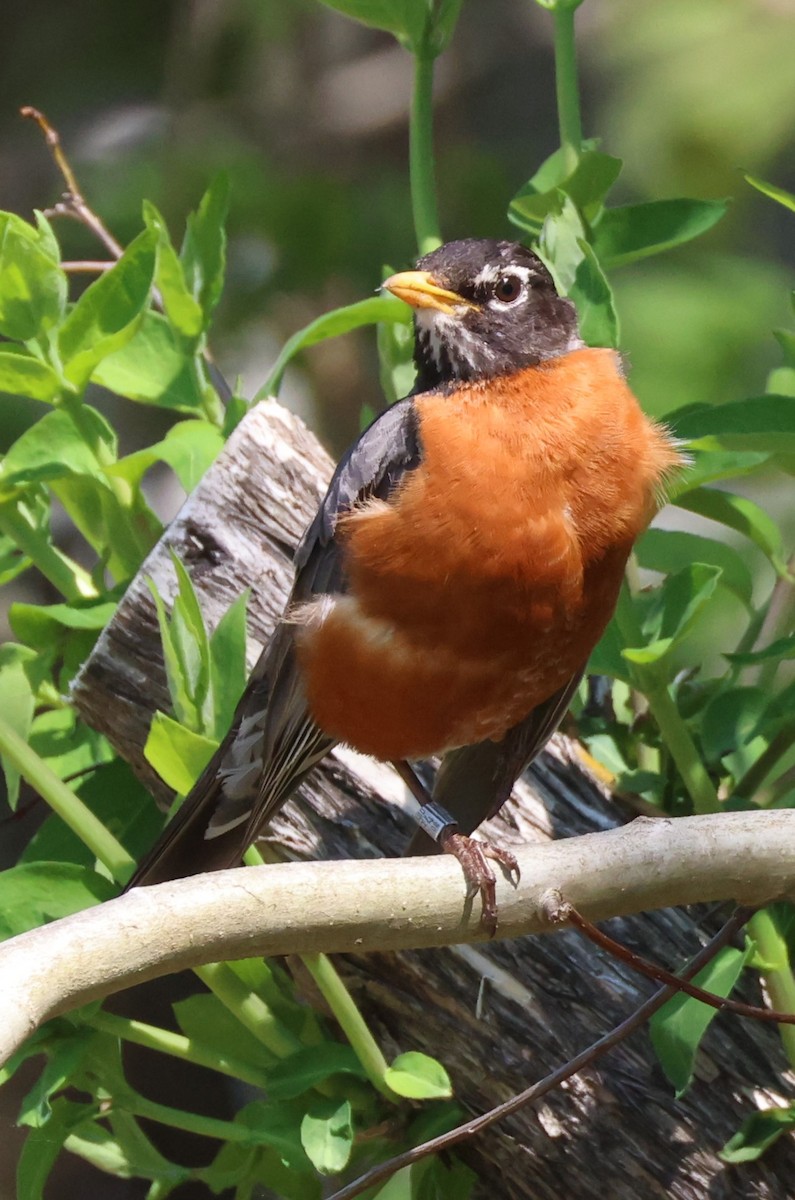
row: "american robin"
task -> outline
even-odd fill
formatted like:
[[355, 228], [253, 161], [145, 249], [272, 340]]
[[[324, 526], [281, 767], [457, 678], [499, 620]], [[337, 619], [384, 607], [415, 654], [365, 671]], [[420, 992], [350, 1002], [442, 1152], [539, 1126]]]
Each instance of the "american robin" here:
[[[413, 392], [377, 417], [343, 458], [295, 556], [296, 580], [283, 617], [253, 673], [228, 735], [181, 808], [128, 887], [235, 864], [267, 821], [336, 742], [395, 764], [421, 802], [419, 823], [440, 846], [460, 858], [473, 894], [481, 890], [485, 925], [495, 927], [494, 878], [487, 857], [515, 867], [512, 854], [466, 836], [504, 803], [516, 778], [557, 729], [593, 648], [612, 615], [629, 551], [659, 505], [665, 478], [679, 460], [668, 433], [645, 416], [626, 382], [616, 352], [584, 346], [572, 302], [558, 295], [547, 268], [528, 248], [511, 242], [467, 239], [446, 244], [382, 285], [414, 308], [417, 381]], [[409, 762], [443, 755], [432, 794], [425, 792]]]

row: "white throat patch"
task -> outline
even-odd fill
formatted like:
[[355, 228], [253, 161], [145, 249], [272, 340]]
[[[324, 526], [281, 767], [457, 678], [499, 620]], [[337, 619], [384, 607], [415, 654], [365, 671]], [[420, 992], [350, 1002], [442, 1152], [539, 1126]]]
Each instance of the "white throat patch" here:
[[480, 338], [465, 328], [460, 319], [430, 308], [424, 308], [415, 311], [417, 335], [423, 349], [432, 360], [438, 372], [442, 375], [448, 368], [455, 375], [466, 375], [485, 361], [492, 361], [495, 357], [493, 350]]

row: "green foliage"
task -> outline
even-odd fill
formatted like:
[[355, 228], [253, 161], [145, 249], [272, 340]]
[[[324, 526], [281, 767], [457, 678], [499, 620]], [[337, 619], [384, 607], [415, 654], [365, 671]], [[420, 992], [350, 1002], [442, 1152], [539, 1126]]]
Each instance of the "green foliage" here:
[[[17, 642], [0, 646], [0, 755], [12, 809], [24, 777], [53, 808], [16, 866], [0, 874], [0, 936], [7, 937], [107, 899], [149, 841], [162, 817], [106, 740], [81, 724], [68, 700], [69, 685], [161, 531], [142, 488], [152, 466], [165, 463], [187, 492], [195, 486], [248, 406], [238, 395], [225, 407], [211, 380], [208, 341], [225, 282], [228, 184], [218, 175], [189, 219], [179, 249], [156, 205], [145, 201], [141, 225], [122, 255], [74, 300], [50, 222], [0, 212], [0, 391], [47, 407], [10, 445], [0, 467], [0, 583], [36, 570], [55, 592], [50, 604], [13, 604], [9, 617]], [[30, 1129], [18, 1169], [18, 1195], [37, 1199], [62, 1148], [112, 1175], [149, 1179], [154, 1200], [190, 1179], [246, 1198], [262, 1187], [296, 1200], [320, 1200], [325, 1175], [349, 1174], [452, 1126], [459, 1118], [446, 1068], [424, 1055], [407, 1051], [387, 1065], [330, 964], [319, 955], [309, 970], [351, 1041], [341, 1045], [278, 968], [257, 960], [204, 970], [209, 991], [175, 1005], [178, 1034], [121, 1020], [108, 1033], [95, 1006], [49, 1024], [5, 1067], [5, 1079], [32, 1055], [44, 1055], [43, 1072], [24, 1101], [20, 1121]], [[641, 540], [620, 605], [590, 665], [610, 678], [617, 716], [582, 716], [582, 736], [622, 786], [668, 813], [717, 810], [727, 796], [733, 806], [792, 804], [793, 690], [785, 669], [795, 655], [791, 530], [741, 489], [778, 474], [788, 479], [795, 463], [795, 332], [776, 331], [783, 361], [760, 396], [714, 405], [665, 403], [673, 431], [685, 443], [692, 464], [669, 484], [673, 504], [704, 527], [650, 530]], [[561, 291], [576, 303], [586, 344], [616, 348], [621, 333], [611, 271], [687, 245], [714, 228], [727, 212], [727, 200], [680, 198], [610, 205], [625, 164], [581, 136], [570, 17], [580, 0], [538, 0], [555, 14], [561, 144], [509, 201], [507, 218], [545, 259]], [[175, 792], [186, 793], [223, 737], [245, 683], [246, 596], [236, 599], [212, 632], [206, 628], [188, 571], [176, 558], [169, 602], [153, 587], [173, 711], [155, 714], [146, 747], [146, 758]], [[462, 0], [322, 0], [330, 9], [392, 35], [415, 59], [411, 126], [411, 194], [418, 245], [424, 249], [438, 240], [430, 109], [433, 61], [453, 37]], [[236, 1076], [262, 1093], [227, 1122], [153, 1103], [130, 1086], [122, 1069], [119, 1036]], [[279, 390], [288, 363], [323, 340], [375, 324], [385, 401], [392, 402], [411, 388], [413, 336], [407, 308], [391, 296], [372, 296], [323, 314], [288, 339], [255, 399]], [[651, 1034], [665, 1071], [681, 1094], [715, 1010], [680, 996], [656, 1017]], [[782, 987], [792, 987], [787, 911], [758, 930], [768, 935], [758, 960], [728, 949], [697, 979], [702, 986], [727, 995], [749, 964]], [[382, 1200], [450, 1200], [470, 1194], [474, 1176], [455, 1161], [430, 1159], [401, 1171], [375, 1193]], [[174, 421], [153, 443], [120, 458], [117, 433], [88, 390], [93, 383]], [[142, 1131], [142, 1118], [222, 1141], [210, 1165], [193, 1170], [165, 1159]], [[722, 1152], [732, 1163], [754, 1158], [795, 1122], [790, 1108], [752, 1116]], [[284, 184], [266, 203], [353, 216], [317, 184], [311, 197]], [[81, 546], [72, 556], [54, 542], [52, 508], [64, 511]], [[782, 189], [746, 174], [750, 186], [790, 211], [795, 199]], [[732, 310], [757, 298], [739, 280], [728, 301]], [[733, 626], [706, 618], [727, 603]], [[639, 696], [654, 720], [634, 722]]]
[[[668, 1078], [675, 1087], [677, 1098], [681, 1097], [692, 1083], [698, 1048], [711, 1023], [718, 1014], [718, 1009], [680, 993], [673, 998], [650, 1019], [650, 1031], [653, 1045]], [[744, 952], [727, 946], [719, 952], [710, 964], [693, 979], [695, 985], [718, 996], [724, 997], [730, 994], [753, 953], [753, 946], [749, 945]]]

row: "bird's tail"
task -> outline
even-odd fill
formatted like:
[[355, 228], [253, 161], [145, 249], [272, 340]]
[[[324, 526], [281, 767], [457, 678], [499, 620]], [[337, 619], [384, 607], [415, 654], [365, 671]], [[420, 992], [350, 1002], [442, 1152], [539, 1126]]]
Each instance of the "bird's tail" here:
[[124, 891], [204, 872], [234, 866], [240, 857], [240, 830], [231, 830], [226, 834], [208, 840], [206, 833], [211, 818], [221, 798], [221, 781], [219, 770], [225, 748], [222, 746], [214, 755], [181, 807], [168, 824], [162, 835], [140, 862], [133, 876], [125, 886]]

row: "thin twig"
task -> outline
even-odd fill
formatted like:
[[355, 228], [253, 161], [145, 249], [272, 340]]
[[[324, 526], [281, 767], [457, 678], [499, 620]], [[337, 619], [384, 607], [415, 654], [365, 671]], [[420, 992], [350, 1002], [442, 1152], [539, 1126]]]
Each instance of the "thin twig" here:
[[116, 260], [123, 255], [123, 248], [110, 232], [99, 217], [87, 204], [80, 190], [75, 175], [63, 150], [58, 132], [54, 129], [41, 111], [32, 106], [23, 106], [20, 110], [21, 115], [36, 122], [44, 135], [46, 144], [50, 151], [54, 161], [66, 184], [66, 191], [61, 201], [44, 214], [68, 216], [78, 220], [91, 230]]
[[637, 1030], [660, 1008], [680, 990], [681, 980], [692, 978], [741, 930], [754, 911], [747, 908], [738, 909], [710, 941], [691, 961], [674, 986], [663, 987], [626, 1019], [575, 1057], [529, 1088], [486, 1113], [377, 1166], [332, 1195], [328, 1200], [350, 1200], [404, 1168], [431, 1154], [446, 1150], [480, 1133], [502, 1119], [541, 1097], [602, 1056]]
[[115, 260], [109, 260], [95, 261], [85, 260], [83, 261], [62, 261], [60, 265], [62, 269], [68, 273], [102, 273], [112, 268], [115, 264]]
[[672, 987], [713, 1008], [731, 1012], [738, 1016], [773, 1023], [795, 1025], [795, 1014], [776, 1011], [723, 997], [692, 984], [637, 954], [602, 931], [570, 906], [566, 904], [563, 918], [577, 927], [590, 940], [637, 972], [654, 981]]

